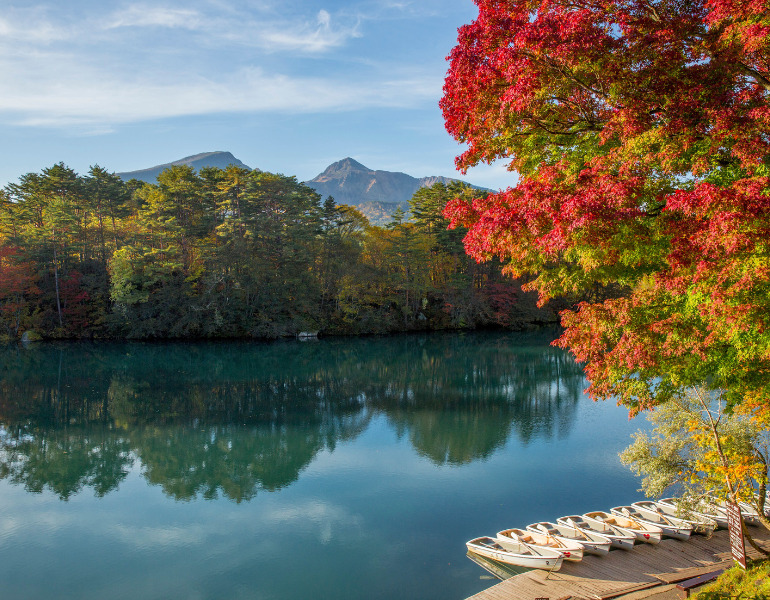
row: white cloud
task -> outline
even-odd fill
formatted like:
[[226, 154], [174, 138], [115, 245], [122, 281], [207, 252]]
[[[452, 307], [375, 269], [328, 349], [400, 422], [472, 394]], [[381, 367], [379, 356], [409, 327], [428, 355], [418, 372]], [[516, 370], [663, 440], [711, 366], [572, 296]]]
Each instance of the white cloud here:
[[[279, 18], [269, 6], [251, 4], [248, 14], [242, 6], [230, 5], [230, 11], [217, 7], [216, 0], [185, 6], [169, 0], [159, 6], [137, 1], [109, 13], [54, 18], [56, 12], [41, 6], [9, 11], [0, 18], [0, 79], [5, 85], [0, 100], [0, 123], [15, 125], [75, 128], [78, 133], [96, 134], [106, 132], [119, 124], [193, 115], [254, 112], [313, 113], [385, 107], [414, 108], [435, 103], [441, 95], [442, 77], [425, 67], [378, 68], [373, 62], [363, 71], [361, 59], [350, 60], [350, 54], [335, 62], [333, 55], [320, 70], [296, 57], [325, 56], [359, 36], [360, 17], [339, 17], [322, 8], [311, 18]], [[169, 30], [160, 35], [155, 30], [159, 27]]]
[[353, 25], [343, 26], [334, 24], [331, 14], [325, 10], [320, 10], [314, 22], [282, 23], [270, 22], [254, 23], [248, 27], [229, 29], [229, 39], [236, 40], [249, 45], [260, 47], [270, 52], [293, 50], [308, 53], [322, 53], [345, 44], [349, 39], [361, 37], [358, 20]]
[[9, 11], [4, 15], [0, 17], [0, 47], [7, 45], [15, 46], [20, 43], [25, 46], [36, 45], [46, 45], [71, 38], [73, 33], [71, 28], [51, 22], [48, 17], [45, 10], [38, 8], [32, 8], [20, 11]]
[[[149, 3], [133, 3], [111, 13], [79, 15], [74, 12], [68, 14], [68, 21], [52, 19], [51, 11], [42, 5], [7, 11], [0, 17], [0, 49], [10, 42], [18, 42], [27, 47], [66, 41], [82, 46], [90, 43], [100, 45], [99, 50], [108, 54], [115, 51], [123, 39], [121, 30], [132, 30], [140, 36], [142, 29], [165, 28], [196, 35], [194, 39], [187, 40], [190, 46], [201, 45], [211, 48], [215, 47], [242, 46], [263, 49], [270, 52], [285, 51], [298, 51], [308, 53], [321, 53], [341, 46], [352, 38], [360, 37], [359, 27], [360, 17], [349, 17], [346, 23], [340, 23], [326, 10], [320, 10], [314, 18], [300, 17], [291, 18], [276, 17], [274, 11], [263, 5], [250, 5], [248, 11], [234, 6], [222, 7], [216, 3], [199, 9], [169, 4], [160, 6]], [[163, 41], [150, 36], [147, 46], [154, 46]], [[147, 35], [156, 36], [148, 30]]]
[[232, 73], [213, 77], [189, 75], [170, 80], [160, 75], [147, 75], [138, 78], [125, 74], [112, 74], [102, 69], [79, 64], [71, 57], [51, 57], [44, 68], [26, 68], [5, 58], [0, 58], [0, 79], [15, 81], [0, 97], [0, 121], [30, 126], [70, 126], [75, 125], [102, 128], [111, 125], [164, 118], [217, 113], [277, 111], [287, 113], [305, 113], [361, 109], [373, 107], [408, 107], [436, 101], [441, 87], [440, 78], [414, 80], [411, 76], [383, 81], [354, 82], [316, 77], [293, 77], [268, 73], [258, 68], [241, 68]]
[[193, 30], [199, 29], [203, 21], [202, 16], [197, 11], [184, 8], [161, 7], [141, 4], [136, 4], [118, 12], [108, 19], [105, 28], [110, 29], [125, 27], [154, 27], [179, 28]]

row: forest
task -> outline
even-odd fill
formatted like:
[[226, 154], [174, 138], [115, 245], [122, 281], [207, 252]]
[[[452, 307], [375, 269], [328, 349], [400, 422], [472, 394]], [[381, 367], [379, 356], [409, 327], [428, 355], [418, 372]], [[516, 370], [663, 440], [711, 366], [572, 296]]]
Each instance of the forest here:
[[29, 173], [0, 191], [0, 338], [93, 339], [245, 338], [274, 339], [307, 331], [325, 334], [362, 334], [420, 330], [495, 327], [521, 329], [558, 320], [555, 308], [537, 308], [535, 295], [521, 292], [522, 281], [503, 276], [498, 260], [480, 264], [465, 254], [462, 228], [449, 230], [442, 212], [449, 199], [479, 194], [461, 183], [419, 189], [411, 200], [409, 213], [398, 212], [386, 227], [372, 226], [356, 208], [337, 204], [332, 197], [323, 198], [293, 177], [231, 166], [225, 169], [175, 166], [159, 174], [156, 185], [124, 180], [96, 165], [83, 177], [61, 162], [38, 173]]

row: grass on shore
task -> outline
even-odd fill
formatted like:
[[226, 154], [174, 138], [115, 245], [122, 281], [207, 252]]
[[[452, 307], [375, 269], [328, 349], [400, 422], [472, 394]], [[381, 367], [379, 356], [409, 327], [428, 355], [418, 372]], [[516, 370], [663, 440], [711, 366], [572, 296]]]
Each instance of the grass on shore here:
[[716, 581], [701, 589], [692, 597], [698, 600], [711, 600], [715, 598], [740, 598], [744, 600], [751, 600], [755, 598], [770, 598], [770, 561], [753, 562], [746, 571], [736, 566], [724, 572]]

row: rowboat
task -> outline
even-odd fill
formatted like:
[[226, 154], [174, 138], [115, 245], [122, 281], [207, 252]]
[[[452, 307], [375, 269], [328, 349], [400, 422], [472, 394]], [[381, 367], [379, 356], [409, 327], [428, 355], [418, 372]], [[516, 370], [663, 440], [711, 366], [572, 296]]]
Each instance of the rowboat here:
[[656, 501], [657, 504], [667, 506], [680, 512], [684, 512], [687, 518], [691, 515], [698, 517], [704, 517], [712, 520], [717, 523], [717, 528], [725, 529], [728, 527], [726, 511], [715, 504], [704, 501], [699, 501], [694, 504], [694, 508], [681, 511], [680, 506], [682, 501], [676, 498], [664, 498]]
[[611, 540], [605, 536], [589, 531], [584, 531], [570, 525], [550, 522], [539, 522], [528, 525], [526, 529], [529, 531], [547, 534], [564, 541], [570, 541], [578, 543], [584, 547], [584, 552], [599, 555], [605, 555], [609, 552], [611, 544]]
[[[743, 520], [747, 525], [758, 526], [761, 524], [758, 512], [753, 507], [747, 503], [739, 500], [738, 505], [741, 511], [741, 516]], [[708, 498], [710, 504], [726, 514], [727, 510], [727, 506], [725, 502], [719, 499], [712, 497]]]
[[496, 541], [501, 545], [507, 549], [512, 542], [518, 544], [523, 543], [531, 547], [550, 549], [555, 550], [561, 553], [565, 560], [575, 561], [579, 561], [583, 558], [584, 550], [582, 545], [573, 541], [563, 541], [548, 534], [544, 534], [539, 532], [533, 532], [515, 528], [505, 530], [497, 533]]
[[[770, 518], [770, 498], [767, 492], [764, 497], [763, 508], [763, 512], [765, 517]], [[758, 506], [760, 497], [759, 494], [755, 494], [755, 499]]]
[[598, 520], [608, 525], [613, 526], [630, 535], [633, 535], [638, 541], [654, 544], [660, 543], [662, 536], [662, 528], [649, 524], [644, 524], [634, 519], [601, 511], [595, 511], [586, 514], [585, 516]]
[[633, 548], [635, 536], [626, 534], [611, 526], [591, 518], [583, 516], [573, 515], [569, 516], [557, 518], [557, 522], [564, 525], [570, 525], [585, 531], [589, 531], [593, 533], [597, 533], [610, 539], [613, 547], [629, 550]]
[[492, 537], [480, 537], [467, 542], [466, 545], [469, 550], [481, 556], [507, 564], [529, 568], [543, 569], [558, 571], [562, 565], [563, 557], [560, 553], [554, 550], [537, 548], [521, 543], [517, 545], [509, 544], [508, 548], [502, 546]]
[[655, 511], [667, 517], [677, 519], [686, 523], [692, 528], [693, 532], [711, 536], [717, 527], [717, 523], [715, 520], [705, 517], [696, 518], [694, 514], [692, 518], [685, 518], [677, 516], [677, 509], [670, 506], [652, 501], [641, 501], [633, 503], [633, 506], [650, 511]]
[[613, 507], [610, 512], [617, 515], [635, 519], [644, 524], [648, 523], [661, 528], [664, 536], [671, 537], [682, 540], [688, 540], [692, 532], [692, 527], [688, 524], [678, 519], [668, 517], [658, 512], [636, 507], [635, 505]]
[[[741, 515], [743, 520], [747, 525], [758, 526], [761, 524], [758, 512], [753, 507], [747, 503], [739, 500], [738, 505], [741, 511]], [[718, 506], [722, 510], [726, 511], [726, 503], [715, 498], [711, 498], [711, 502]]]
[[760, 518], [758, 513], [752, 506], [745, 502], [738, 502], [743, 519], [748, 525], [759, 526], [761, 523]]

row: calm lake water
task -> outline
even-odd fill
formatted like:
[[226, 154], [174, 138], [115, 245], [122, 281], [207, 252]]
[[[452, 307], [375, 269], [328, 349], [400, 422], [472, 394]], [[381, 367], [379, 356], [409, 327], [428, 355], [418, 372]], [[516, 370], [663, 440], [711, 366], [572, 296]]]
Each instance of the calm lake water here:
[[639, 481], [616, 459], [642, 421], [628, 421], [626, 410], [585, 398], [583, 373], [565, 352], [550, 347], [548, 334], [435, 334], [431, 335], [307, 342], [159, 344], [63, 344], [0, 349], [0, 586], [3, 598], [110, 599], [136, 598], [325, 599], [393, 598], [461, 600], [496, 582], [466, 556], [467, 539], [564, 515], [638, 500]]

